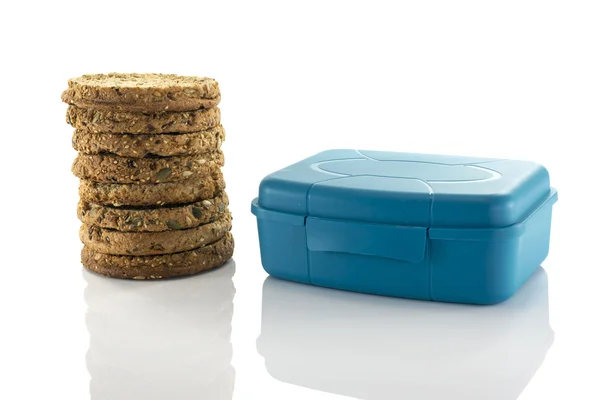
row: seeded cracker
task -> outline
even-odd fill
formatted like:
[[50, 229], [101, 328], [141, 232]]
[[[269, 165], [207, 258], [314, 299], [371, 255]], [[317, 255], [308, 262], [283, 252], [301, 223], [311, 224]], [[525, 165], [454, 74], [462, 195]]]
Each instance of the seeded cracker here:
[[75, 160], [72, 167], [72, 171], [77, 177], [95, 182], [112, 183], [150, 183], [175, 182], [198, 177], [209, 177], [215, 174], [224, 163], [224, 157], [222, 151], [217, 151], [197, 156], [178, 156], [161, 158], [157, 157], [141, 158], [122, 157], [110, 154], [85, 155], [80, 153]]
[[90, 108], [79, 108], [70, 104], [67, 111], [67, 123], [79, 130], [94, 133], [118, 133], [141, 134], [180, 133], [185, 133], [203, 131], [219, 126], [221, 116], [219, 107], [181, 112], [164, 111], [160, 112], [138, 112], [114, 110], [101, 110]]
[[231, 230], [231, 215], [227, 212], [222, 218], [212, 223], [201, 225], [191, 229], [159, 232], [124, 232], [82, 224], [80, 231], [80, 239], [88, 248], [101, 253], [117, 255], [145, 255], [168, 254], [191, 250], [214, 242], [220, 239]]
[[147, 185], [133, 184], [116, 184], [98, 183], [86, 180], [80, 180], [79, 195], [83, 201], [99, 204], [117, 206], [156, 206], [189, 203], [212, 198], [225, 189], [225, 182], [220, 171], [209, 179], [200, 178], [179, 182], [171, 182]]
[[81, 253], [82, 264], [89, 270], [109, 277], [131, 279], [159, 279], [193, 274], [215, 268], [220, 266], [232, 257], [234, 248], [234, 241], [231, 233], [227, 233], [223, 238], [212, 244], [192, 250], [173, 254], [150, 256], [125, 256], [102, 254], [84, 246]]
[[225, 138], [224, 128], [220, 125], [205, 131], [177, 134], [154, 134], [150, 135], [136, 134], [93, 133], [77, 130], [73, 134], [72, 140], [73, 148], [78, 151], [85, 154], [93, 154], [110, 153], [125, 157], [141, 158], [149, 156], [158, 156], [162, 157], [198, 155], [219, 150]]
[[154, 112], [165, 111], [185, 111], [210, 108], [217, 106], [220, 100], [220, 93], [218, 83], [214, 79], [164, 74], [109, 73], [111, 74], [84, 75], [78, 78], [70, 79], [68, 83], [68, 89], [63, 92], [62, 97], [63, 102], [83, 108], [90, 108], [115, 111], [119, 110], [128, 111]]
[[225, 193], [214, 198], [193, 203], [180, 205], [148, 208], [115, 207], [101, 205], [80, 201], [78, 208], [78, 217], [85, 224], [89, 226], [93, 225], [103, 228], [114, 229], [124, 232], [136, 231], [155, 232], [186, 229], [213, 222], [221, 218], [227, 210], [229, 202], [226, 194]]

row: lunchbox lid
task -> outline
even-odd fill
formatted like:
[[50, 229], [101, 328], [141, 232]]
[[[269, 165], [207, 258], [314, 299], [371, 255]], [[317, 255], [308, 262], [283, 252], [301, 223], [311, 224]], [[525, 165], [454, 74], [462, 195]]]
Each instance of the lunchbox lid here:
[[548, 199], [555, 197], [555, 192], [551, 190], [548, 172], [542, 165], [527, 161], [374, 151], [342, 150], [330, 150], [315, 155], [265, 177], [260, 184], [258, 204], [261, 208], [288, 214], [374, 223], [428, 227], [493, 228], [510, 226], [523, 220]]

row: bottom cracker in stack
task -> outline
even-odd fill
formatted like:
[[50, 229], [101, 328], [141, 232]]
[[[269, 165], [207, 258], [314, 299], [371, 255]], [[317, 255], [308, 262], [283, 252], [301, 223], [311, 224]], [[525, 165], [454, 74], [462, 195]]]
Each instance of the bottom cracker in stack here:
[[101, 274], [113, 277], [137, 279], [156, 279], [187, 275], [193, 274], [220, 266], [233, 256], [234, 242], [231, 233], [227, 232], [224, 237], [213, 243], [192, 250], [170, 254], [142, 256], [134, 256], [114, 255], [97, 252], [87, 246], [82, 249], [82, 263], [88, 269]]

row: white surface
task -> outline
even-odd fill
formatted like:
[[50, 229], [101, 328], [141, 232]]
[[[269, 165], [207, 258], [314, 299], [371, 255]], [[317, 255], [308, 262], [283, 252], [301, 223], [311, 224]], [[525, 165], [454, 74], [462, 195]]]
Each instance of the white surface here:
[[[0, 337], [1, 399], [49, 398], [91, 399], [232, 399], [228, 391], [234, 384], [233, 399], [332, 399], [347, 395], [394, 399], [484, 398], [505, 399], [599, 399], [598, 257], [598, 146], [600, 98], [598, 2], [591, 1], [498, 1], [410, 2], [307, 2], [162, 2], [156, 6], [121, 2], [4, 2], [0, 5], [2, 145], [2, 274], [0, 296], [3, 327]], [[551, 252], [539, 280], [528, 283], [530, 290], [498, 308], [472, 309], [327, 291], [269, 281], [260, 264], [255, 220], [248, 210], [261, 178], [270, 172], [326, 148], [393, 150], [536, 160], [547, 167], [560, 196], [554, 214]], [[220, 272], [164, 283], [111, 281], [83, 272], [79, 263], [77, 181], [69, 172], [74, 153], [60, 95], [70, 76], [109, 71], [166, 72], [216, 77], [221, 83], [223, 123], [227, 131], [225, 172], [234, 216], [235, 264]], [[308, 306], [288, 315], [281, 305], [291, 299]], [[269, 366], [256, 349], [258, 337]], [[232, 301], [235, 307], [231, 321], [227, 310]], [[223, 291], [211, 291], [208, 284], [224, 287]]]

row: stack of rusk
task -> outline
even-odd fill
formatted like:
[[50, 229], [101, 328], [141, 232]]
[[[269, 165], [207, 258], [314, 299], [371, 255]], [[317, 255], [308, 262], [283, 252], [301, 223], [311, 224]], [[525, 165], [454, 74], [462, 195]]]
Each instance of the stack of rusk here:
[[74, 127], [73, 146], [79, 153], [72, 167], [73, 173], [80, 178], [78, 216], [82, 223], [80, 237], [83, 243], [82, 262], [87, 269], [110, 277], [140, 279], [155, 279], [192, 274], [220, 266], [232, 257], [234, 244], [231, 234], [231, 217], [221, 168], [224, 164], [224, 156], [220, 149], [225, 136], [217, 106], [220, 100], [219, 85], [214, 79], [162, 74], [112, 74], [86, 75], [69, 80], [67, 89], [62, 93], [62, 100], [69, 104], [66, 121]]

